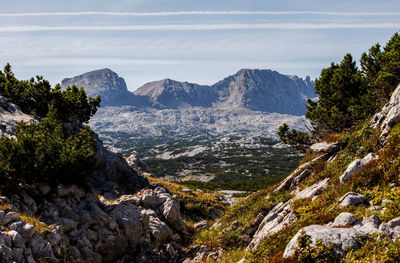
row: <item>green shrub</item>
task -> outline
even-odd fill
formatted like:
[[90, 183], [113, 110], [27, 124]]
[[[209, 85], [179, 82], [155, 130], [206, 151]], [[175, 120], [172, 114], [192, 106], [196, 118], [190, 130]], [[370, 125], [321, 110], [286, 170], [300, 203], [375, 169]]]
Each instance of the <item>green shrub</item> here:
[[48, 118], [43, 119], [39, 124], [32, 122], [28, 124], [24, 123], [19, 124], [15, 135], [15, 139], [4, 136], [0, 138], [0, 183], [7, 190], [12, 191], [23, 185], [35, 182], [44, 182], [52, 184], [59, 183], [85, 185], [87, 177], [92, 171], [96, 161], [95, 156], [97, 148], [95, 136], [88, 126], [80, 128], [79, 132], [72, 132], [64, 128], [61, 122], [55, 118], [56, 113], [51, 110]]
[[298, 239], [298, 246], [296, 247], [294, 257], [300, 262], [307, 263], [332, 262], [336, 262], [337, 258], [334, 252], [334, 243], [329, 246], [325, 246], [322, 240], [318, 240], [315, 244], [312, 244], [311, 238], [303, 231]]
[[57, 118], [65, 122], [76, 122], [83, 123], [89, 121], [90, 117], [94, 115], [100, 104], [100, 96], [93, 98], [87, 98], [86, 94], [83, 88], [79, 88], [75, 86], [69, 87], [65, 90], [61, 91], [61, 87], [58, 85], [53, 89], [48, 81], [43, 79], [41, 76], [37, 76], [36, 79], [32, 78], [28, 81], [22, 80], [18, 80], [14, 75], [9, 64], [4, 67], [4, 73], [0, 71], [0, 94], [4, 96], [20, 107], [23, 112], [29, 114], [35, 114], [41, 117], [45, 117], [48, 113], [51, 105], [53, 105], [57, 111]]

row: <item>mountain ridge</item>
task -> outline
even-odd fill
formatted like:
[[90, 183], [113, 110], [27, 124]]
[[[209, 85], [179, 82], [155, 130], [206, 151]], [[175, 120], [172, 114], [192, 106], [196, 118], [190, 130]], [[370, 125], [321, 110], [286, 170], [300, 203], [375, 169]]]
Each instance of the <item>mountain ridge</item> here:
[[195, 107], [233, 109], [243, 108], [257, 111], [283, 113], [281, 114], [301, 115], [305, 114], [305, 107], [308, 98], [316, 97], [314, 90], [315, 83], [308, 77], [303, 79], [296, 76], [279, 74], [279, 72], [265, 69], [241, 69], [236, 73], [221, 80], [212, 85], [201, 85], [194, 83], [177, 81], [168, 78], [156, 81], [148, 82], [133, 92], [128, 91], [125, 81], [114, 72], [107, 68], [89, 72], [70, 78], [63, 79], [61, 85], [64, 89], [68, 86], [75, 85], [84, 87], [89, 96], [101, 95], [102, 99], [102, 106], [135, 106], [140, 108], [173, 109]]

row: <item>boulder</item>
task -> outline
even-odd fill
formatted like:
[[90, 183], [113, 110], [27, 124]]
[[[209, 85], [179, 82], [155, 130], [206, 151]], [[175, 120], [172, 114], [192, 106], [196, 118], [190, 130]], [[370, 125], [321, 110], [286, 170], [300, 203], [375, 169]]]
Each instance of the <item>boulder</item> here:
[[11, 238], [13, 247], [21, 248], [25, 248], [25, 240], [21, 235], [21, 234], [14, 230], [12, 230], [7, 233]]
[[[298, 244], [298, 238], [303, 232], [311, 238], [312, 244], [316, 244], [316, 241], [321, 240], [327, 246], [334, 244], [334, 252], [339, 254], [343, 253], [346, 249], [357, 249], [360, 245], [359, 243], [361, 239], [369, 235], [380, 232], [385, 236], [393, 237], [395, 230], [389, 227], [389, 224], [385, 223], [380, 224], [379, 218], [375, 215], [364, 218], [362, 222], [356, 217], [350, 213], [344, 212], [336, 217], [333, 223], [330, 223], [326, 225], [313, 225], [305, 227], [296, 234], [287, 245], [283, 256], [286, 258], [293, 256]], [[400, 233], [400, 226], [399, 228], [399, 235]]]
[[4, 217], [3, 221], [3, 225], [9, 225], [7, 224], [15, 222], [19, 220], [19, 217], [17, 213], [15, 212], [8, 212]]
[[343, 212], [336, 217], [332, 225], [332, 227], [348, 227], [352, 226], [357, 223], [360, 223], [359, 219], [350, 213], [347, 212]]
[[172, 233], [172, 230], [163, 222], [157, 218], [156, 217], [150, 216], [149, 221], [150, 233], [153, 241], [154, 246], [158, 249], [164, 245], [169, 237]]
[[310, 146], [310, 149], [318, 153], [334, 153], [340, 150], [340, 143], [336, 142], [337, 143], [318, 142], [320, 143], [316, 143]]
[[265, 240], [269, 236], [281, 230], [285, 227], [290, 225], [297, 221], [298, 217], [291, 209], [291, 205], [292, 201], [291, 200], [284, 202], [278, 203], [264, 218], [257, 230], [252, 240], [249, 244], [247, 248], [250, 250], [255, 250], [261, 242]]
[[332, 228], [328, 226], [316, 225], [312, 225], [304, 228], [299, 231], [290, 241], [286, 247], [283, 256], [284, 258], [288, 258], [294, 255], [295, 250], [298, 245], [298, 239], [304, 230], [306, 235], [310, 236], [312, 244], [315, 244], [317, 240], [322, 240], [323, 244], [328, 246], [335, 243], [334, 250], [337, 253], [343, 253], [347, 249], [355, 249], [359, 248], [360, 244], [358, 242], [358, 232], [353, 228]]
[[349, 165], [345, 171], [340, 177], [340, 182], [343, 183], [344, 183], [350, 180], [356, 172], [360, 172], [361, 171], [372, 161], [377, 159], [379, 157], [373, 153], [370, 153], [367, 155], [362, 159], [357, 159], [355, 160], [351, 163]]
[[339, 207], [356, 206], [364, 205], [365, 204], [367, 200], [366, 197], [358, 193], [350, 192], [348, 192], [339, 199], [338, 204], [339, 202]]
[[296, 194], [296, 198], [301, 199], [312, 198], [312, 199], [316, 198], [316, 196], [320, 195], [327, 187], [328, 186], [329, 178], [325, 178], [325, 179], [312, 185], [300, 192]]
[[162, 213], [168, 225], [179, 232], [184, 233], [188, 232], [188, 230], [181, 217], [180, 210], [180, 206], [178, 201], [174, 199], [170, 198], [169, 198], [161, 205], [160, 210]]

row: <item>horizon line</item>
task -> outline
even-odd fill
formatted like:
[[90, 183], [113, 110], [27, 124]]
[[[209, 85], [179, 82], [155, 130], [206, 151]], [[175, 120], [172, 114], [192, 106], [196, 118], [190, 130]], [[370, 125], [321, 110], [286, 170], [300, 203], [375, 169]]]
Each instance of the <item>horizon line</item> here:
[[93, 16], [97, 15], [114, 16], [165, 16], [208, 15], [320, 15], [343, 16], [396, 16], [400, 15], [400, 12], [345, 12], [323, 11], [310, 11], [304, 10], [306, 11], [182, 11], [160, 12], [118, 12], [96, 11], [70, 12], [37, 12], [15, 13], [0, 13], [0, 17], [10, 17], [33, 16]]

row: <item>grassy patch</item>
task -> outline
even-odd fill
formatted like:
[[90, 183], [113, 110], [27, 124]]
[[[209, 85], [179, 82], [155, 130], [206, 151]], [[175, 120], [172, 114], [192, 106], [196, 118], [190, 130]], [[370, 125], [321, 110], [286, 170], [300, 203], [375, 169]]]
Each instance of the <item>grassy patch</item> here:
[[20, 219], [24, 221], [26, 223], [28, 223], [34, 226], [36, 231], [41, 233], [45, 231], [52, 231], [53, 229], [49, 226], [42, 222], [36, 217], [35, 216], [24, 213], [23, 214], [19, 214]]

